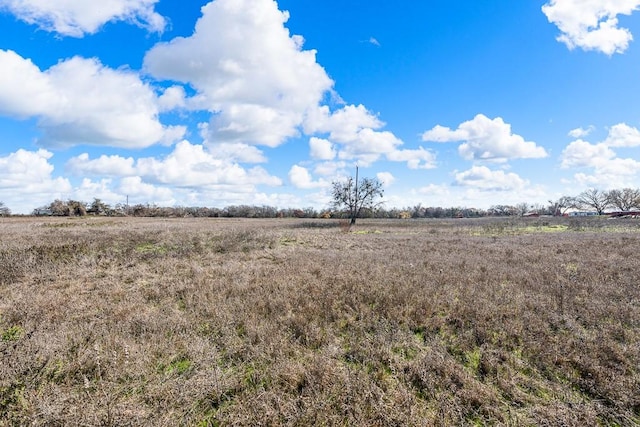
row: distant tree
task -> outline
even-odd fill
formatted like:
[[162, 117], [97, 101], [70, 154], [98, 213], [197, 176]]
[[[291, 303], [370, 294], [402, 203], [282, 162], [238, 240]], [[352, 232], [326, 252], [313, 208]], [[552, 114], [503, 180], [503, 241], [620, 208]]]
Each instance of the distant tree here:
[[475, 208], [464, 208], [462, 213], [465, 218], [477, 218], [486, 216], [486, 212], [484, 210]]
[[576, 202], [575, 197], [567, 196], [563, 196], [555, 201], [549, 200], [549, 205], [548, 209], [550, 214], [556, 216], [562, 216], [566, 213], [568, 209], [576, 207]]
[[635, 208], [640, 208], [640, 189], [625, 188], [621, 190], [616, 189], [608, 191], [608, 198], [611, 205], [621, 211], [629, 211]]
[[129, 208], [133, 216], [141, 217], [145, 217], [152, 216], [152, 211], [149, 205], [139, 204], [137, 204]]
[[93, 202], [92, 202], [87, 210], [87, 213], [90, 213], [96, 215], [104, 215], [108, 214], [111, 210], [110, 206], [107, 204], [103, 202], [98, 198], [94, 198]]
[[368, 178], [358, 179], [358, 170], [356, 167], [356, 178], [350, 177], [342, 181], [336, 181], [332, 182], [332, 204], [334, 208], [340, 210], [344, 209], [348, 213], [350, 220], [350, 225], [354, 225], [358, 217], [366, 210], [372, 211], [382, 203], [377, 200], [382, 198], [384, 191], [382, 187], [382, 183], [377, 179], [373, 178]]
[[80, 216], [85, 216], [87, 213], [87, 205], [85, 202], [74, 200], [70, 200], [66, 203], [69, 209], [69, 215]]
[[611, 205], [608, 192], [600, 190], [593, 188], [581, 192], [575, 199], [576, 206], [580, 208], [591, 208], [595, 210], [598, 215], [602, 215], [607, 208]]
[[516, 214], [521, 217], [522, 217], [529, 212], [530, 212], [530, 205], [525, 202], [521, 202], [523, 203], [519, 203], [515, 206]]
[[414, 218], [421, 218], [425, 216], [425, 212], [426, 210], [420, 203], [412, 208], [410, 208], [404, 209], [403, 212], [406, 211], [410, 212], [411, 217]]
[[426, 211], [425, 216], [431, 217], [434, 218], [441, 218], [445, 217], [446, 213], [444, 208], [440, 207], [429, 207], [431, 208], [427, 208], [427, 213]]
[[57, 216], [70, 216], [70, 208], [67, 203], [61, 200], [57, 199], [56, 198], [48, 207], [48, 208], [51, 212], [52, 215]]
[[488, 213], [489, 215], [494, 216], [512, 216], [516, 215], [517, 211], [516, 207], [509, 205], [494, 205], [489, 208]]
[[312, 207], [307, 207], [303, 209], [306, 218], [318, 218], [320, 214], [317, 210]]
[[0, 201], [0, 216], [9, 216], [11, 215], [11, 211], [10, 210], [4, 203]]

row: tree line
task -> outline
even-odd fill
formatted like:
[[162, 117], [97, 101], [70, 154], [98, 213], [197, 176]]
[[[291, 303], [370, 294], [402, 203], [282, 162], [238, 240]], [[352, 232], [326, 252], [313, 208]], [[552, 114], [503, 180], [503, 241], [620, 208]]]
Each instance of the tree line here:
[[[573, 210], [589, 211], [599, 215], [612, 211], [623, 212], [640, 211], [640, 189], [629, 188], [615, 189], [607, 191], [592, 188], [573, 196], [563, 196], [556, 200], [549, 200], [547, 204], [531, 204], [524, 202], [514, 205], [494, 205], [486, 209], [462, 207], [439, 207], [418, 205], [399, 208], [388, 208], [380, 203], [370, 203], [357, 206], [357, 217], [363, 218], [465, 218], [539, 215], [544, 216], [562, 216]], [[207, 207], [159, 206], [152, 204], [139, 204], [129, 205], [120, 203], [112, 206], [97, 198], [89, 203], [77, 200], [55, 200], [49, 204], [32, 210], [32, 215], [60, 216], [83, 216], [87, 215], [108, 216], [173, 217], [218, 217], [241, 218], [353, 218], [353, 206], [341, 204], [339, 198], [344, 195], [334, 195], [334, 201], [328, 209], [302, 208], [280, 208], [262, 205], [233, 205], [223, 208]], [[12, 212], [4, 203], [0, 201], [0, 216], [9, 216]]]

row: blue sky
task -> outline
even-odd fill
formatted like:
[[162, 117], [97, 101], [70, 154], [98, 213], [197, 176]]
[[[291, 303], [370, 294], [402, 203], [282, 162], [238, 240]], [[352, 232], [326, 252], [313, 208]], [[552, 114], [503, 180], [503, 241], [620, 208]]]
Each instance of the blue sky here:
[[0, 200], [15, 213], [27, 213], [58, 198], [119, 203], [222, 207], [234, 204], [263, 204], [280, 207], [327, 207], [331, 182], [359, 171], [384, 182], [387, 207], [424, 206], [488, 207], [495, 204], [541, 203], [590, 188], [640, 187], [640, 49], [633, 37], [640, 34], [640, 0], [558, 0], [536, 1], [478, 0], [385, 1], [379, 0], [225, 0], [180, 2], [161, 0], [111, 0], [94, 9], [84, 0], [0, 0]]

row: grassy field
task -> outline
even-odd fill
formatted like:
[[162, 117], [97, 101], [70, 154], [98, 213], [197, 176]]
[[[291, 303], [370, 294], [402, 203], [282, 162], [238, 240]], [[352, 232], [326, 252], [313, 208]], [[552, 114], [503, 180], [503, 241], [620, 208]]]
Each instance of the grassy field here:
[[104, 218], [0, 218], [0, 425], [152, 425], [156, 426], [261, 425], [343, 425], [356, 426], [457, 425], [640, 426], [640, 221], [610, 220], [367, 220], [346, 234], [334, 220], [259, 220]]

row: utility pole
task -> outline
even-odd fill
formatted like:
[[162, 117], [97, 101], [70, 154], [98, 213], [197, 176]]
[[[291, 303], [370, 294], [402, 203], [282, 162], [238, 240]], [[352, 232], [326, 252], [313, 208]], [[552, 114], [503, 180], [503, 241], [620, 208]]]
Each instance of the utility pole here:
[[356, 217], [358, 209], [358, 166], [356, 163], [356, 169], [355, 188], [355, 192], [354, 211], [353, 209], [350, 225], [354, 225], [356, 221]]

